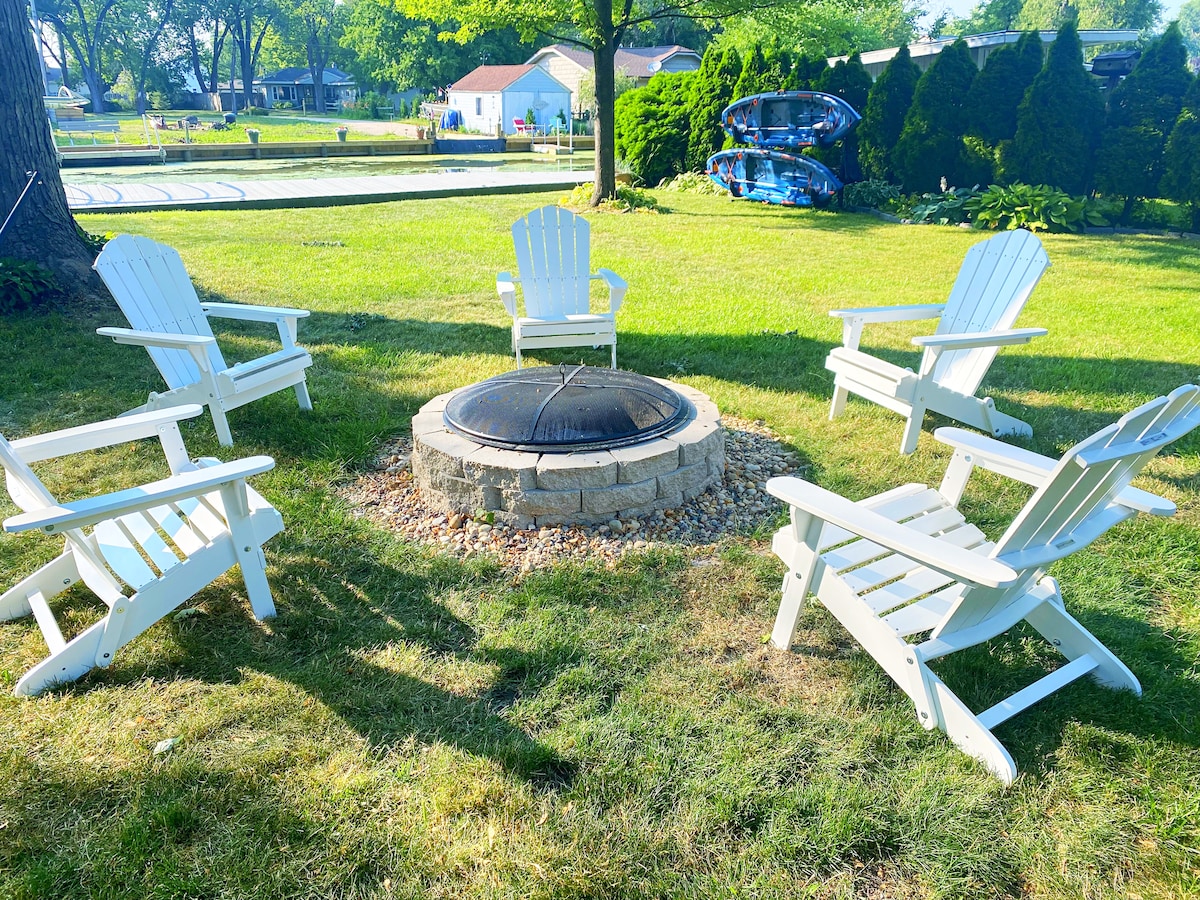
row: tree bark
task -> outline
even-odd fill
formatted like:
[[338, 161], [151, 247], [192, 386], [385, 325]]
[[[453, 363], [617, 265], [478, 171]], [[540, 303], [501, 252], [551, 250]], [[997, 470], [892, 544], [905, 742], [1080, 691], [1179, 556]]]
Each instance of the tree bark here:
[[[594, 190], [590, 205], [595, 206], [603, 200], [616, 196], [615, 168], [614, 100], [615, 88], [615, 40], [610, 36], [597, 42], [593, 52], [597, 114], [594, 121], [595, 153]], [[597, 5], [602, 5], [608, 0], [602, 0]]]
[[38, 175], [0, 238], [0, 256], [34, 262], [52, 271], [69, 297], [103, 297], [107, 296], [91, 267], [95, 257], [79, 236], [67, 204], [59, 171], [57, 151], [48, 125], [42, 95], [42, 82], [24, 4], [18, 0], [0, 0], [0, 217], [10, 214], [29, 181], [29, 172], [36, 171]]

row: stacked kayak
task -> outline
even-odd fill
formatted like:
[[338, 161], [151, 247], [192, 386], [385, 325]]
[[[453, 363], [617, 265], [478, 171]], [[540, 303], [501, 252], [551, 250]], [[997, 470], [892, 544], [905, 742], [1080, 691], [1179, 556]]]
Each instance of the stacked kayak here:
[[707, 161], [708, 175], [735, 197], [791, 206], [827, 206], [843, 185], [831, 171], [815, 159], [796, 153], [781, 152], [814, 146], [829, 147], [847, 134], [861, 118], [851, 106], [836, 96], [812, 91], [780, 92], [745, 97], [728, 106], [722, 114], [722, 127], [737, 141], [751, 144], [751, 148], [737, 148], [714, 153]]
[[727, 107], [722, 115], [722, 127], [735, 141], [763, 149], [796, 149], [809, 146], [829, 147], [848, 133], [861, 117], [852, 107], [839, 97], [819, 92], [780, 92], [743, 98]]

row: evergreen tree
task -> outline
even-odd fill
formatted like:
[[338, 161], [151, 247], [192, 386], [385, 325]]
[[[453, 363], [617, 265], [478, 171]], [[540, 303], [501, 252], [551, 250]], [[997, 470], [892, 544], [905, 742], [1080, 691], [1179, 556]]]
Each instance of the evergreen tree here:
[[741, 69], [741, 61], [736, 50], [731, 47], [721, 51], [714, 44], [710, 44], [704, 55], [701, 67], [693, 81], [688, 107], [689, 117], [687, 141], [686, 168], [691, 171], [703, 171], [710, 155], [722, 146], [724, 135], [721, 125], [721, 113], [730, 102], [734, 84]]
[[943, 176], [951, 185], [958, 184], [963, 154], [963, 139], [966, 129], [966, 105], [969, 92], [977, 71], [965, 42], [960, 39], [940, 53], [916, 85], [911, 106], [906, 116], [899, 140], [892, 155], [892, 165], [907, 191], [937, 191]]
[[646, 86], [625, 92], [615, 102], [615, 152], [645, 184], [652, 186], [683, 171], [688, 147], [687, 130], [689, 122], [687, 99], [695, 73], [657, 73]]
[[772, 38], [764, 53], [764, 66], [762, 75], [760, 79], [760, 92], [784, 90], [789, 78], [792, 68], [792, 62], [791, 55], [785, 50], [780, 47], [777, 39]]
[[832, 68], [827, 68], [815, 81], [815, 89], [841, 98], [861, 114], [866, 105], [872, 85], [872, 80], [862, 63], [860, 55], [856, 52], [846, 60], [840, 61]]
[[1082, 48], [1074, 21], [1068, 21], [1059, 31], [1052, 45], [1045, 65], [1035, 78], [1018, 109], [1016, 133], [1012, 143], [1004, 148], [1001, 155], [1006, 177], [1011, 181], [1050, 185], [1074, 195], [1086, 194], [1091, 184], [1093, 157], [1103, 119], [1103, 103], [1097, 88], [1083, 66]]
[[1183, 104], [1182, 110], [1170, 134], [1164, 154], [1164, 173], [1159, 187], [1165, 197], [1189, 205], [1192, 219], [1191, 230], [1200, 232], [1200, 78], [1193, 78]]
[[908, 48], [905, 44], [892, 59], [871, 88], [861, 122], [856, 129], [860, 146], [860, 161], [866, 177], [893, 180], [895, 176], [890, 158], [902, 130], [906, 114], [912, 103], [914, 91], [921, 74], [920, 68], [912, 60]]
[[732, 95], [734, 101], [754, 95], [768, 89], [762, 85], [761, 81], [765, 68], [765, 60], [761, 47], [756, 44], [751, 53], [744, 57], [741, 72], [735, 84]]
[[1180, 114], [1183, 98], [1194, 79], [1186, 67], [1186, 49], [1177, 23], [1172, 23], [1161, 37], [1148, 46], [1132, 72], [1116, 86], [1110, 95], [1107, 125], [1097, 156], [1096, 185], [1105, 194], [1126, 198], [1121, 221], [1128, 222], [1136, 197], [1156, 197], [1162, 174], [1163, 154], [1167, 140]]
[[817, 81], [829, 68], [826, 57], [821, 55], [803, 55], [795, 59], [790, 75], [786, 84], [786, 90], [796, 91], [813, 90]]
[[1043, 45], [1039, 32], [1030, 31], [1023, 34], [1017, 43], [1006, 45], [990, 54], [983, 69], [976, 76], [968, 96], [968, 133], [994, 146], [1013, 138], [1017, 128], [1017, 109], [1043, 65]]

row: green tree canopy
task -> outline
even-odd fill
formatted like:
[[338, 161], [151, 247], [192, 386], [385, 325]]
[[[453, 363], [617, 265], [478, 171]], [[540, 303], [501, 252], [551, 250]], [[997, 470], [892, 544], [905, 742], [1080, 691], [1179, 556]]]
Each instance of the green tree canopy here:
[[901, 134], [892, 157], [893, 166], [904, 187], [911, 191], [937, 191], [943, 177], [952, 185], [957, 183], [962, 160], [963, 139], [966, 129], [966, 102], [977, 71], [965, 42], [960, 39], [941, 52], [916, 85], [912, 105], [907, 113]]
[[1181, 6], [1178, 15], [1178, 21], [1180, 29], [1189, 58], [1200, 57], [1200, 0], [1189, 0]]
[[1002, 164], [1007, 179], [1035, 184], [1045, 183], [1074, 195], [1085, 194], [1090, 188], [1093, 158], [1103, 120], [1103, 102], [1092, 78], [1083, 67], [1082, 47], [1074, 22], [1068, 22], [1059, 32], [1050, 49], [1046, 64], [1036, 77], [1018, 109], [1016, 133], [1013, 142], [1001, 151]]
[[1125, 29], [1150, 30], [1156, 26], [1161, 16], [1162, 6], [1160, 0], [1076, 0], [1071, 4], [1066, 4], [1059, 0], [1024, 0], [1015, 26], [1022, 30], [1038, 29], [1049, 30], [1059, 29], [1069, 20], [1073, 20], [1076, 28], [1097, 29]]
[[860, 151], [860, 162], [866, 177], [893, 180], [895, 176], [891, 162], [891, 154], [900, 136], [906, 115], [911, 105], [916, 85], [921, 76], [921, 70], [912, 59], [907, 45], [902, 45], [871, 88], [861, 121], [857, 128]]
[[794, 58], [806, 54], [822, 58], [894, 46], [913, 40], [917, 36], [916, 22], [923, 12], [922, 6], [912, 0], [862, 0], [852, 3], [841, 0], [809, 0], [803, 3], [780, 3], [764, 8], [751, 9], [748, 13], [723, 23], [725, 29], [717, 40], [724, 46], [735, 46], [744, 57], [755, 47], [776, 39]]

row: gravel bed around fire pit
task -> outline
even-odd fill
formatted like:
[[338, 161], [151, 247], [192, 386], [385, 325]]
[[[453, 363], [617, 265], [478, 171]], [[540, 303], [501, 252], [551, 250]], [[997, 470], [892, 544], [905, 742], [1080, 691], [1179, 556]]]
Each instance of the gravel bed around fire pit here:
[[410, 437], [397, 438], [385, 445], [371, 470], [342, 492], [361, 514], [404, 537], [464, 558], [480, 555], [494, 556], [505, 566], [525, 573], [562, 560], [603, 560], [610, 565], [626, 552], [664, 545], [708, 547], [726, 537], [748, 533], [774, 522], [783, 507], [765, 491], [765, 480], [776, 475], [800, 474], [808, 468], [762, 423], [727, 417], [723, 417], [726, 434], [726, 470], [723, 480], [678, 508], [655, 512], [639, 519], [614, 519], [601, 525], [558, 525], [524, 530], [460, 514], [448, 514], [424, 503], [409, 466], [413, 443]]

